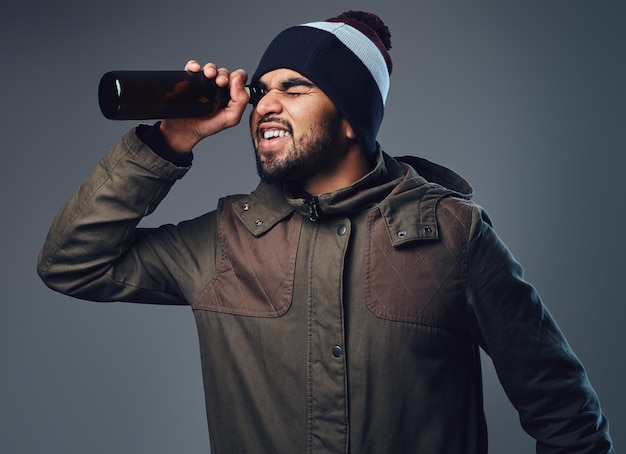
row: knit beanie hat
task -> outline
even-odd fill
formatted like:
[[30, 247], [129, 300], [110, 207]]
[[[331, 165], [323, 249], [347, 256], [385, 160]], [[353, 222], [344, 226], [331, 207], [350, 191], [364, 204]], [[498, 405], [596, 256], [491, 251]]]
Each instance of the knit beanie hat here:
[[337, 17], [318, 22], [308, 23], [288, 28], [277, 35], [265, 51], [251, 80], [251, 85], [256, 85], [261, 77], [266, 73], [279, 68], [291, 69], [308, 78], [328, 96], [343, 117], [349, 122], [361, 144], [367, 152], [374, 153], [376, 149], [376, 137], [383, 118], [385, 101], [389, 87], [389, 79], [392, 69], [392, 62], [387, 50], [391, 50], [390, 32], [380, 18], [374, 14], [361, 11], [347, 11]]

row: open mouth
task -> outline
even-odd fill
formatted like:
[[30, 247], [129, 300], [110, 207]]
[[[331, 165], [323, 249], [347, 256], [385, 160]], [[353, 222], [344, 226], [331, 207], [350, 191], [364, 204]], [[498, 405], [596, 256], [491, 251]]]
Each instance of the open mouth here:
[[260, 127], [257, 133], [258, 137], [258, 149], [268, 152], [271, 151], [275, 151], [285, 145], [286, 141], [290, 139], [291, 135], [291, 132], [283, 127], [278, 127], [273, 125], [270, 127]]
[[270, 141], [291, 136], [292, 132], [289, 124], [277, 118], [265, 118], [258, 122], [257, 129], [257, 137], [261, 140], [265, 140]]
[[264, 129], [266, 130], [262, 130], [262, 138], [266, 140], [270, 140], [281, 137], [289, 136], [290, 132], [286, 130], [280, 129]]

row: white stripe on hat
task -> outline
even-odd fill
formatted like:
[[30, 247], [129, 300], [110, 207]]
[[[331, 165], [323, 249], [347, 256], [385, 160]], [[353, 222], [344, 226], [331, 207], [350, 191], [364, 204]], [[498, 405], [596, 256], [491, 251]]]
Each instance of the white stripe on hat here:
[[314, 22], [301, 25], [323, 30], [333, 34], [357, 56], [368, 69], [375, 81], [379, 89], [384, 104], [385, 103], [390, 83], [388, 70], [384, 58], [374, 43], [364, 34], [355, 28], [347, 24], [340, 22]]

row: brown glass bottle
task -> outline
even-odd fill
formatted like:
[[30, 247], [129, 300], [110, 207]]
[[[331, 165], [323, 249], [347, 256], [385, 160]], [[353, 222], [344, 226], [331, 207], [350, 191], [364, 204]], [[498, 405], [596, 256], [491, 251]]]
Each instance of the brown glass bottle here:
[[208, 79], [201, 73], [191, 73], [184, 71], [139, 71], [125, 70], [108, 72], [102, 76], [99, 84], [98, 97], [101, 111], [106, 118], [114, 120], [132, 120], [199, 117], [209, 115], [221, 107], [225, 107], [230, 99], [228, 87], [218, 87], [213, 79]]

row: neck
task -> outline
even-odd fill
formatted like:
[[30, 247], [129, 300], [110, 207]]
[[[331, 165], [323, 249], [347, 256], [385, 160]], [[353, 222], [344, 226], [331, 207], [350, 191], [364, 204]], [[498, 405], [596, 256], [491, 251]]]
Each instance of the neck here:
[[359, 146], [353, 146], [336, 165], [323, 172], [310, 177], [300, 184], [302, 189], [312, 196], [316, 197], [323, 193], [330, 192], [345, 188], [353, 184], [359, 180], [372, 170], [373, 164]]

